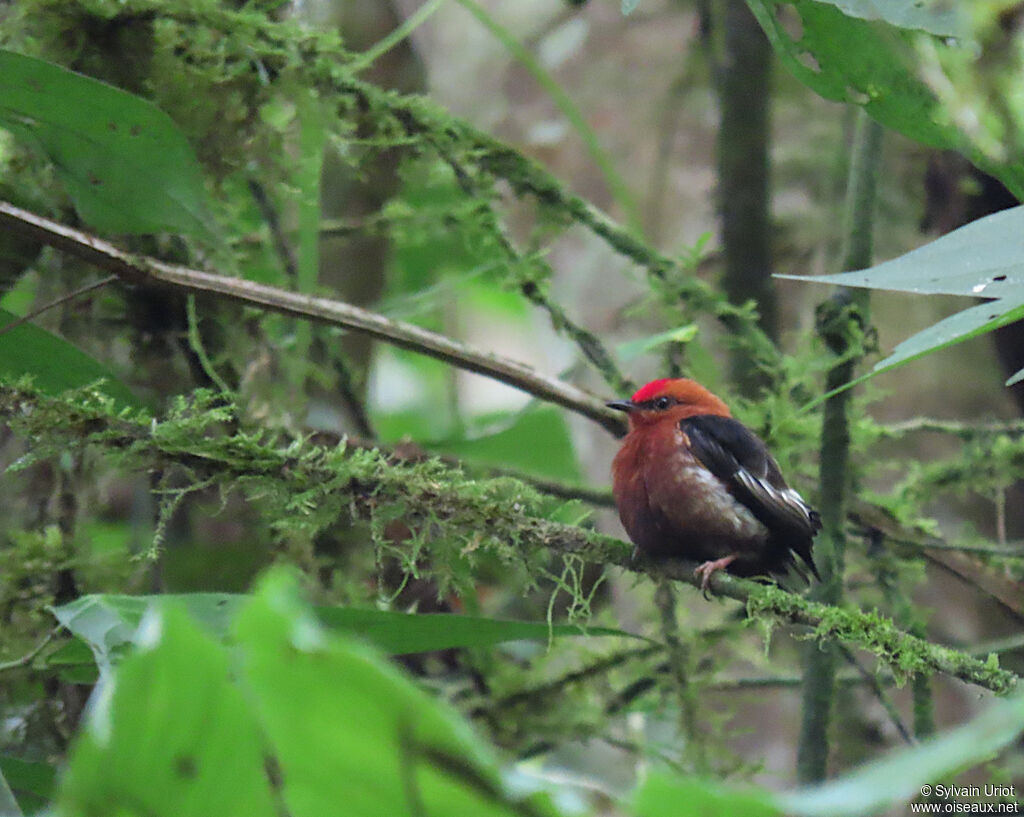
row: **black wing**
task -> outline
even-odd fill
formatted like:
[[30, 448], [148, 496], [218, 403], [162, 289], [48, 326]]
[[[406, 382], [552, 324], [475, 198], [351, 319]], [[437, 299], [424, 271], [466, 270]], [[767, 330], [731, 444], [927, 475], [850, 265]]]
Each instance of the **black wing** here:
[[819, 576], [811, 555], [812, 539], [821, 527], [820, 517], [785, 480], [763, 442], [743, 425], [734, 419], [715, 415], [701, 415], [681, 420], [679, 427], [689, 438], [691, 451], [703, 465], [727, 486], [737, 500], [747, 507], [769, 530], [776, 542], [798, 554], [814, 574]]

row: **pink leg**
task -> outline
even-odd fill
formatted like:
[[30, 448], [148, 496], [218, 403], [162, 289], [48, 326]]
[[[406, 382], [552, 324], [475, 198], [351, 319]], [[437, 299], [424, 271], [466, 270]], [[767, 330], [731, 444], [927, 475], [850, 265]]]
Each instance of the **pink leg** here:
[[694, 574], [701, 577], [701, 590], [707, 596], [709, 582], [713, 573], [719, 570], [723, 570], [739, 557], [736, 553], [716, 560], [705, 562], [695, 569]]

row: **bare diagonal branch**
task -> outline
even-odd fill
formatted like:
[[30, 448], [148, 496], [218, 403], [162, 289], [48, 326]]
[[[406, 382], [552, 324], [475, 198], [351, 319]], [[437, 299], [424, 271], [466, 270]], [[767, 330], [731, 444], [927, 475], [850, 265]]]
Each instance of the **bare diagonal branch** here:
[[257, 308], [362, 332], [390, 344], [436, 358], [463, 369], [494, 379], [587, 417], [619, 437], [626, 431], [621, 415], [607, 408], [599, 398], [574, 386], [543, 375], [522, 363], [477, 349], [437, 333], [369, 311], [341, 301], [297, 293], [242, 279], [224, 276], [168, 263], [146, 256], [131, 254], [100, 238], [0, 201], [0, 226], [43, 242], [117, 275], [127, 282], [216, 296]]

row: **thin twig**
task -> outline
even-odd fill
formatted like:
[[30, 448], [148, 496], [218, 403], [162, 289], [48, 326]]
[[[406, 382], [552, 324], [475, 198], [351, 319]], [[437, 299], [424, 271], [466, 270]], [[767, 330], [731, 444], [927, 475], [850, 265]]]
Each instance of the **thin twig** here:
[[188, 329], [188, 341], [191, 348], [199, 362], [201, 367], [212, 384], [225, 394], [230, 395], [233, 391], [217, 371], [207, 353], [204, 345], [199, 327], [199, 319], [197, 313], [195, 296], [190, 293], [186, 299], [186, 310]]
[[[531, 278], [520, 276], [516, 283], [522, 295], [533, 304], [545, 310], [555, 331], [567, 335], [578, 347], [586, 360], [590, 362], [616, 394], [626, 395], [635, 391], [636, 385], [623, 374], [606, 348], [593, 333], [571, 320], [563, 308], [549, 297], [541, 284]], [[480, 207], [481, 222], [505, 256], [510, 268], [522, 268], [526, 262], [499, 224], [492, 208], [486, 203]], [[452, 169], [463, 191], [471, 197], [480, 197], [480, 191], [469, 173], [439, 144], [435, 144], [435, 148]], [[541, 279], [548, 280], [554, 276], [549, 264], [538, 258], [534, 260], [539, 270]]]
[[249, 178], [248, 185], [250, 192], [269, 230], [273, 246], [284, 269], [286, 280], [295, 288], [299, 278], [297, 260], [290, 244], [284, 233], [278, 213], [262, 184], [254, 178]]
[[474, 714], [497, 711], [531, 701], [540, 700], [559, 690], [595, 676], [603, 674], [626, 663], [643, 659], [663, 650], [663, 646], [659, 644], [649, 644], [642, 647], [634, 648], [614, 653], [550, 681], [529, 688], [516, 691], [496, 700], [484, 707], [480, 707]]
[[30, 321], [49, 310], [60, 305], [76, 299], [82, 295], [105, 286], [118, 280], [118, 275], [112, 275], [71, 291], [0, 328], [0, 336]]
[[625, 433], [622, 415], [607, 408], [602, 400], [574, 386], [540, 374], [525, 364], [475, 349], [462, 343], [414, 325], [394, 320], [340, 301], [292, 292], [242, 279], [227, 277], [164, 262], [150, 257], [130, 254], [100, 238], [0, 201], [0, 224], [103, 268], [131, 283], [215, 295], [261, 309], [343, 327], [366, 334], [396, 346], [420, 353], [499, 381], [588, 417], [618, 437]]
[[667, 647], [669, 676], [679, 704], [679, 729], [684, 741], [684, 753], [693, 765], [693, 771], [702, 775], [708, 772], [703, 736], [699, 725], [697, 697], [688, 671], [690, 662], [689, 645], [682, 642], [677, 621], [675, 588], [669, 579], [658, 579], [654, 599], [659, 612], [662, 635]]
[[846, 647], [840, 647], [840, 653], [844, 658], [856, 671], [868, 686], [887, 714], [900, 735], [906, 743], [911, 745], [916, 743], [903, 722], [899, 712], [877, 678], [857, 661], [854, 655]]
[[20, 658], [8, 662], [0, 663], [0, 673], [29, 666], [42, 652], [59, 632], [63, 629], [63, 624], [50, 630], [41, 642], [29, 652]]
[[979, 423], [921, 417], [898, 422], [878, 425], [878, 429], [886, 436], [895, 437], [910, 433], [929, 432], [948, 434], [966, 439], [970, 439], [982, 435], [1009, 434], [1024, 434], [1024, 420], [998, 421]]

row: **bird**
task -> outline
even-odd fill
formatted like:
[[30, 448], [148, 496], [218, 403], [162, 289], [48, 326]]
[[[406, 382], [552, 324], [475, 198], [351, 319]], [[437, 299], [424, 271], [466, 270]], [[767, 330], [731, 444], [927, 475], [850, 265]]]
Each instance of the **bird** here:
[[642, 553], [653, 560], [675, 558], [700, 562], [695, 571], [705, 595], [712, 575], [720, 569], [737, 576], [784, 574], [791, 569], [807, 578], [803, 566], [821, 580], [812, 556], [813, 538], [821, 528], [820, 516], [794, 489], [790, 488], [764, 442], [732, 415], [726, 403], [689, 377], [652, 380], [626, 400], [607, 402], [606, 406], [628, 414], [629, 430], [612, 463], [613, 491], [621, 522], [635, 546], [634, 557]]

